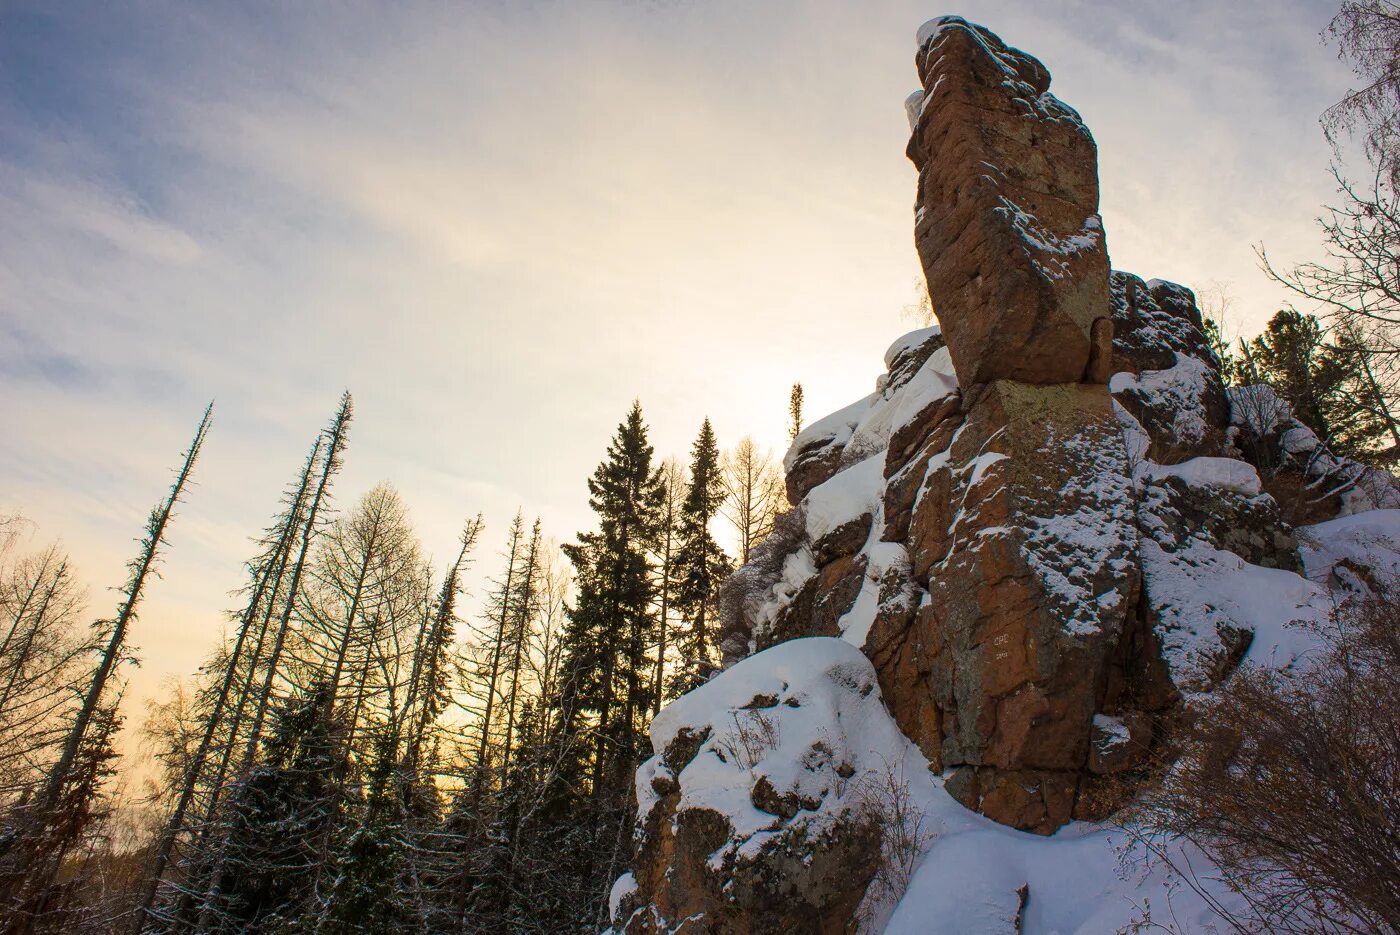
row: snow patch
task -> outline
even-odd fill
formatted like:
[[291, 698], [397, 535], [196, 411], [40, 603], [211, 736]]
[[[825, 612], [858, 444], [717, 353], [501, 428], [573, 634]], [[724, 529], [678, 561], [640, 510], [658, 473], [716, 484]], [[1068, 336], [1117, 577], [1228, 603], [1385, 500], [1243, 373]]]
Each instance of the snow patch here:
[[1369, 589], [1369, 584], [1357, 576], [1356, 568], [1366, 569], [1371, 576], [1400, 582], [1400, 509], [1380, 509], [1336, 518], [1332, 520], [1295, 530], [1299, 552], [1308, 578], [1321, 585], [1336, 581], [1353, 590]]
[[854, 429], [868, 409], [879, 398], [879, 394], [872, 394], [811, 424], [797, 435], [783, 458], [784, 471], [791, 471], [800, 453], [819, 447], [826, 447], [834, 444], [845, 445], [849, 440]]
[[1261, 482], [1256, 469], [1245, 461], [1229, 458], [1201, 456], [1174, 465], [1146, 464], [1142, 466], [1149, 478], [1177, 477], [1190, 487], [1223, 489], [1235, 492], [1247, 497], [1257, 496], [1261, 491]]
[[[857, 648], [838, 638], [813, 637], [790, 640], [743, 660], [704, 685], [666, 706], [653, 720], [650, 731], [654, 750], [665, 750], [684, 727], [694, 736], [709, 730], [709, 736], [675, 777], [681, 789], [677, 811], [708, 808], [726, 817], [733, 829], [728, 845], [713, 857], [761, 846], [766, 839], [755, 837], [782, 826], [782, 818], [756, 808], [751, 795], [762, 778], [781, 796], [794, 795], [807, 805], [788, 824], [798, 822], [820, 826], [844, 817], [859, 805], [866, 782], [889, 764], [907, 765], [928, 783], [926, 761], [900, 733], [883, 706], [873, 666]], [[640, 821], [660, 800], [650, 780], [663, 765], [657, 755], [646, 762], [636, 776]]]
[[902, 336], [892, 343], [884, 353], [883, 361], [887, 370], [892, 369], [900, 356], [918, 348], [937, 336], [941, 335], [941, 327], [934, 325], [912, 331]]
[[809, 492], [805, 500], [807, 530], [811, 543], [819, 542], [825, 535], [866, 514], [873, 514], [881, 499], [884, 485], [883, 468], [884, 456], [882, 451], [842, 471]]

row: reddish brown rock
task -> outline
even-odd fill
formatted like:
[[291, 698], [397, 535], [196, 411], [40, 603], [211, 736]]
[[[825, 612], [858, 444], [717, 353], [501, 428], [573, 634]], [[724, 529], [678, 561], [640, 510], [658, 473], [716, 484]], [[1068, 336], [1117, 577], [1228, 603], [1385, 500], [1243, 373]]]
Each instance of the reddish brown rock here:
[[1182, 286], [1157, 279], [1147, 283], [1135, 275], [1114, 271], [1111, 281], [1112, 313], [1112, 390], [1117, 401], [1135, 418], [1147, 436], [1148, 447], [1145, 456], [1162, 463], [1174, 463], [1197, 455], [1221, 455], [1231, 412], [1217, 359], [1211, 348], [1193, 292]]
[[[966, 420], [939, 467], [927, 475], [910, 526], [908, 543], [915, 580], [929, 592], [905, 635], [879, 634], [888, 647], [904, 641], [901, 651], [872, 653], [879, 669], [892, 664], [899, 674], [881, 681], [893, 711], [906, 711], [902, 725], [936, 764], [974, 768], [979, 780], [965, 798], [989, 816], [1014, 826], [1048, 834], [1072, 813], [1078, 778], [1087, 768], [1093, 715], [1110, 702], [1112, 660], [1134, 625], [1138, 586], [1132, 492], [1118, 425], [1105, 388], [1086, 385], [1034, 386], [999, 380], [972, 398]], [[1031, 774], [1060, 778], [1037, 780], [1035, 795], [1017, 793]], [[939, 722], [936, 746], [926, 724]]]
[[1089, 375], [1094, 321], [1110, 316], [1108, 259], [1098, 209], [1096, 146], [1077, 114], [1049, 93], [1050, 75], [1037, 59], [1007, 46], [988, 31], [956, 17], [945, 17], [922, 43], [916, 60], [924, 94], [911, 111], [914, 127], [907, 153], [920, 171], [915, 236], [934, 307], [963, 387], [1001, 378], [1039, 384], [1069, 383], [1104, 376], [1102, 366]]

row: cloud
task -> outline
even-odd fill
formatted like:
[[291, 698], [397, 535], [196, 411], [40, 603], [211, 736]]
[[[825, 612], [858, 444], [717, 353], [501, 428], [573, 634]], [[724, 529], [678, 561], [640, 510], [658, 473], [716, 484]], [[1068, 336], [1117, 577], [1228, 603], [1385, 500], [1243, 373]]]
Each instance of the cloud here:
[[[727, 444], [746, 434], [781, 445], [788, 385], [802, 380], [813, 418], [868, 391], [919, 272], [911, 238], [914, 185], [901, 102], [914, 83], [912, 35], [928, 11], [919, 3], [772, 2], [768, 3], [253, 4], [15, 5], [0, 34], [0, 312], [5, 393], [0, 485], [51, 534], [61, 533], [98, 589], [120, 581], [122, 559], [206, 400], [218, 399], [217, 421], [165, 572], [142, 621], [147, 680], [189, 671], [217, 634], [242, 559], [343, 386], [355, 392], [359, 410], [339, 499], [342, 507], [384, 477], [401, 486], [429, 548], [445, 551], [465, 516], [484, 509], [490, 526], [477, 570], [489, 573], [497, 534], [520, 505], [563, 540], [588, 523], [585, 481], [632, 398], [642, 398], [659, 453], [684, 453], [705, 415]], [[1346, 76], [1316, 40], [1327, 4], [975, 3], [968, 13], [1045, 60], [1057, 93], [1083, 113], [1100, 145], [1104, 219], [1115, 264], [1151, 276], [1227, 283], [1256, 326], [1279, 299], [1253, 265], [1252, 241], [1299, 256], [1317, 242], [1309, 219], [1329, 190], [1316, 114], [1346, 86]]]

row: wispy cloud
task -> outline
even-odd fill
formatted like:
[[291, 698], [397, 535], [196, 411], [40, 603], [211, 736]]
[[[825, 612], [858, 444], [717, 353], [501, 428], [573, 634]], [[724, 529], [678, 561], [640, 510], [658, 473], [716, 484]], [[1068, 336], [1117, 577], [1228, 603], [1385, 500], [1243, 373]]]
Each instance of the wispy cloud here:
[[[127, 547], [205, 400], [217, 398], [220, 413], [166, 573], [142, 621], [148, 680], [189, 669], [214, 636], [248, 542], [343, 386], [360, 402], [341, 502], [383, 477], [401, 484], [431, 550], [447, 547], [464, 515], [484, 509], [497, 530], [520, 505], [564, 539], [587, 522], [584, 481], [631, 398], [642, 398], [661, 452], [683, 452], [706, 414], [727, 443], [748, 432], [779, 444], [788, 383], [803, 380], [814, 416], [867, 391], [918, 273], [912, 242], [913, 171], [904, 158], [903, 96], [914, 84], [912, 31], [934, 11], [921, 4], [780, 0], [769, 3], [176, 4], [7, 4], [0, 14], [0, 383], [5, 390], [0, 486], [51, 533], [63, 534], [94, 582], [116, 583]], [[1317, 40], [1329, 3], [974, 3], [965, 12], [1047, 61], [1058, 93], [1082, 112], [1099, 140], [1108, 245], [1119, 267], [1189, 282], [1227, 281], [1250, 320], [1259, 322], [1280, 298], [1253, 266], [1252, 241], [1300, 255], [1316, 240], [1308, 218], [1328, 192], [1325, 149], [1314, 116], [1345, 87], [1346, 75]]]

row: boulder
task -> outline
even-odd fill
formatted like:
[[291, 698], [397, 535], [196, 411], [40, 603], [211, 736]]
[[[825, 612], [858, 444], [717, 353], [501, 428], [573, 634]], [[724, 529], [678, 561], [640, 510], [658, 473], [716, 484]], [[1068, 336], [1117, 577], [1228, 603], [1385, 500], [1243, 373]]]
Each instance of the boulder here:
[[1113, 310], [1112, 369], [1115, 373], [1108, 381], [1115, 398], [1143, 431], [1148, 443], [1141, 455], [1165, 463], [1202, 455], [1219, 455], [1225, 450], [1230, 408], [1220, 371], [1220, 364], [1209, 344], [1193, 293], [1183, 286], [1157, 279], [1147, 283], [1135, 275], [1115, 271], [1110, 279]]
[[684, 930], [729, 935], [787, 935], [792, 932], [834, 935], [845, 933], [880, 862], [881, 823], [868, 795], [874, 781], [913, 750], [884, 713], [872, 666], [855, 647], [837, 639], [796, 639], [748, 658], [663, 710], [650, 727], [654, 749], [663, 750], [640, 767], [635, 785], [639, 812], [634, 870], [613, 900], [613, 930], [630, 935], [656, 935]]

